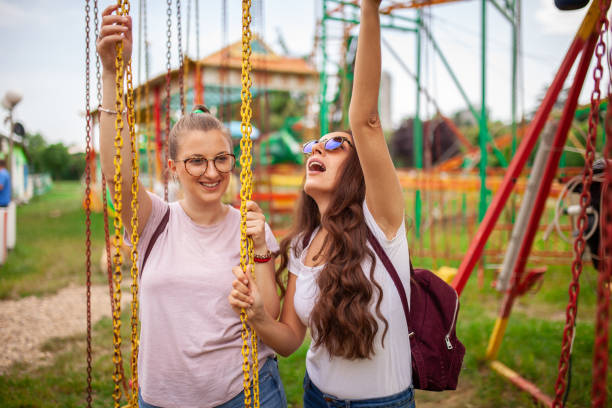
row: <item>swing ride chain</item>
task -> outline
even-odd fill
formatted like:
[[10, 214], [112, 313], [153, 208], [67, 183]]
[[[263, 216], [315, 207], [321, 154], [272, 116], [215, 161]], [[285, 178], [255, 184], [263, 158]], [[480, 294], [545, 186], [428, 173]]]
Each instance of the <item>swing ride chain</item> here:
[[145, 111], [145, 129], [147, 164], [150, 180], [151, 189], [153, 189], [153, 175], [152, 166], [153, 160], [151, 156], [150, 136], [151, 112], [154, 106], [148, 104], [150, 92], [149, 83], [149, 79], [150, 63], [148, 49], [148, 36], [147, 13], [147, 4], [146, 0], [143, 0], [143, 26], [144, 38], [143, 42], [145, 50], [145, 81], [144, 90], [146, 110]]
[[[609, 357], [608, 352], [610, 304], [610, 282], [612, 271], [612, 209], [612, 189], [610, 185], [612, 178], [612, 106], [608, 103], [604, 125], [604, 132], [606, 143], [603, 153], [605, 163], [604, 178], [601, 191], [603, 200], [600, 217], [601, 227], [600, 266], [597, 290], [597, 304], [593, 368], [592, 407], [605, 407], [607, 395], [606, 382], [607, 370]], [[612, 58], [612, 52], [609, 48], [607, 55], [609, 64]], [[610, 96], [612, 84], [609, 83], [608, 92], [608, 100]]]
[[[131, 206], [131, 220], [130, 224], [131, 232], [131, 250], [130, 254], [132, 263], [130, 271], [132, 279], [131, 290], [132, 298], [131, 307], [131, 393], [129, 396], [130, 406], [134, 407], [138, 407], [138, 372], [137, 367], [139, 347], [138, 346], [138, 311], [139, 307], [138, 296], [138, 252], [137, 247], [139, 239], [138, 226], [138, 201], [139, 185], [138, 181], [139, 173], [138, 141], [135, 130], [133, 83], [132, 68], [131, 60], [126, 61], [127, 105], [127, 116], [132, 156], [131, 160], [132, 172], [131, 195], [132, 193]], [[123, 0], [123, 6], [122, 15], [129, 16], [130, 8], [129, 0]]]
[[85, 12], [86, 14], [86, 24], [85, 28], [86, 34], [85, 38], [86, 46], [86, 73], [85, 77], [86, 99], [86, 146], [85, 185], [86, 183], [85, 196], [86, 228], [86, 298], [87, 330], [87, 395], [86, 399], [88, 408], [90, 408], [92, 403], [92, 363], [91, 326], [91, 169], [90, 165], [91, 147], [91, 122], [90, 99], [90, 5], [89, 0], [86, 0]]
[[179, 83], [180, 99], [181, 115], [185, 115], [185, 105], [184, 82], [184, 58], [182, 48], [182, 39], [181, 16], [181, 9], [180, 0], [176, 0], [177, 6], [177, 34], [178, 48], [179, 66], [178, 77]]
[[[167, 70], [166, 77], [166, 118], [165, 116], [166, 126], [165, 139], [163, 145], [163, 158], [164, 168], [168, 158], [168, 142], [170, 130], [170, 98], [171, 96], [170, 91], [171, 69], [171, 28], [172, 0], [167, 0], [167, 39], [166, 43], [167, 47], [166, 54], [166, 66]], [[164, 200], [168, 202], [168, 175], [166, 170], [162, 170], [164, 185]]]
[[591, 97], [591, 107], [588, 121], [589, 129], [587, 138], [584, 169], [582, 180], [582, 191], [580, 195], [580, 212], [577, 222], [579, 231], [574, 243], [574, 260], [572, 264], [572, 280], [569, 287], [569, 300], [566, 312], [566, 323], [564, 328], [558, 376], [555, 385], [555, 397], [552, 407], [563, 407], [563, 399], [567, 385], [567, 375], [569, 367], [569, 360], [575, 332], [575, 322], [577, 311], [577, 305], [580, 288], [579, 283], [579, 278], [582, 272], [584, 251], [586, 245], [584, 237], [588, 222], [587, 209], [591, 202], [590, 188], [592, 183], [593, 173], [593, 165], [595, 154], [595, 146], [599, 119], [600, 91], [600, 82], [603, 75], [602, 58], [606, 50], [604, 40], [608, 27], [608, 20], [606, 14], [609, 4], [609, 0], [600, 0], [600, 16], [598, 25], [600, 29], [598, 42], [595, 49], [596, 63], [593, 73], [594, 87]]
[[[102, 172], [101, 183], [101, 187], [103, 211], [103, 219], [105, 235], [105, 241], [107, 268], [107, 276], [109, 285], [109, 289], [111, 309], [112, 314], [114, 309], [113, 292], [113, 278], [112, 267], [111, 248], [109, 234], [108, 209], [107, 194], [107, 184], [105, 175]], [[101, 67], [99, 55], [96, 52], [96, 69], [97, 105], [100, 107], [102, 98], [101, 71]], [[98, 5], [98, 1], [94, 0], [94, 18], [95, 34], [96, 42], [99, 37], [99, 21], [98, 17], [99, 13]], [[127, 393], [127, 385], [123, 373], [123, 365], [121, 369], [123, 381], [123, 388]]]
[[[251, 270], [254, 278], [253, 250], [254, 251], [252, 239], [246, 235], [246, 219], [247, 211], [246, 207], [247, 201], [251, 199], [252, 193], [252, 156], [251, 152], [252, 142], [250, 138], [252, 130], [251, 120], [252, 112], [251, 106], [252, 98], [250, 90], [252, 84], [251, 75], [251, 32], [250, 28], [251, 18], [250, 12], [251, 0], [242, 0], [242, 35], [241, 100], [241, 129], [242, 137], [240, 142], [241, 152], [240, 160], [241, 170], [240, 176], [241, 186], [240, 194], [241, 198], [241, 233], [240, 266], [246, 272], [247, 264], [251, 266]], [[249, 334], [246, 311], [242, 309], [240, 315], [242, 326], [242, 339], [243, 373], [244, 377], [243, 382], [245, 407], [251, 407], [249, 349], [248, 340]], [[259, 391], [257, 345], [257, 338], [255, 330], [251, 329], [251, 339], [253, 367], [253, 408], [259, 408]]]
[[[183, 67], [181, 70], [182, 84], [181, 89], [183, 92], [182, 103], [183, 101], [183, 115], [185, 110], [186, 102], [186, 98], [187, 86], [184, 79], [189, 77], [189, 63], [184, 63], [185, 58], [189, 53], [189, 43], [190, 39], [189, 36], [190, 26], [191, 4], [191, 0], [188, 0], [187, 5], [187, 15], [186, 40], [184, 53], [182, 53], [183, 57], [180, 61], [183, 61]], [[194, 81], [194, 97], [195, 95], [195, 79]]]
[[[122, 275], [121, 266], [123, 261], [121, 251], [122, 235], [121, 237], [122, 223], [121, 217], [122, 209], [122, 181], [121, 166], [122, 162], [121, 149], [123, 145], [122, 130], [124, 125], [122, 116], [124, 107], [124, 95], [123, 84], [124, 78], [123, 41], [117, 41], [116, 46], [116, 57], [115, 62], [116, 78], [116, 98], [115, 107], [117, 112], [115, 122], [116, 135], [114, 139], [115, 152], [114, 159], [114, 196], [115, 210], [113, 243], [115, 250], [113, 255], [114, 269], [113, 279], [114, 285], [113, 301], [114, 305], [113, 316], [113, 336], [114, 352], [113, 356], [114, 368], [113, 378], [114, 382], [113, 400], [115, 408], [119, 408], [121, 396], [120, 384], [123, 377], [121, 370], [122, 365], [121, 346], [121, 287]], [[122, 0], [117, 0], [118, 8], [118, 14], [123, 15], [123, 5]]]
[[[97, 103], [99, 107], [101, 104], [102, 96], [101, 73], [101, 64], [100, 59], [98, 54], [96, 53], [96, 79]], [[94, 17], [95, 35], [96, 43], [99, 37], [99, 22], [98, 15], [99, 11], [98, 6], [98, 1], [94, 0]]]

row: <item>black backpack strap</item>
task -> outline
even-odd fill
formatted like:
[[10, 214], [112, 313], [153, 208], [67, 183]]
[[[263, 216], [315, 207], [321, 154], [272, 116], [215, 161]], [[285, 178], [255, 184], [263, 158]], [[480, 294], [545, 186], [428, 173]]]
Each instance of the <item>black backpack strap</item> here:
[[[378, 241], [369, 228], [367, 228], [367, 239], [381, 261], [387, 270], [400, 296], [407, 324], [410, 330], [411, 325], [409, 315], [409, 307], [406, 293], [400, 278], [396, 270], [391, 261]], [[412, 274], [413, 272], [413, 268], [410, 260], [410, 268]]]
[[167, 210], [164, 215], [155, 231], [154, 232], [149, 242], [144, 255], [142, 264], [140, 270], [140, 276], [141, 278], [147, 260], [153, 247], [157, 240], [160, 234], [164, 231], [167, 224], [169, 220], [170, 211], [170, 207], [168, 206]]

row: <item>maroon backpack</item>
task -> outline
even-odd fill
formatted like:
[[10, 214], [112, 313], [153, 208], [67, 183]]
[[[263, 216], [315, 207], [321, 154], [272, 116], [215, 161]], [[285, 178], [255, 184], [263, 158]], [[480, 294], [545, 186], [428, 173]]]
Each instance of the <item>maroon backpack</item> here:
[[410, 263], [411, 278], [410, 282], [411, 296], [410, 308], [408, 308], [407, 297], [402, 283], [396, 270], [380, 244], [368, 228], [367, 238], [379, 258], [383, 263], [394, 283], [399, 293], [408, 327], [412, 360], [412, 368], [413, 384], [416, 389], [432, 391], [454, 390], [456, 388], [466, 347], [456, 337], [456, 321], [459, 309], [459, 299], [455, 290], [431, 271], [423, 269], [414, 269]]

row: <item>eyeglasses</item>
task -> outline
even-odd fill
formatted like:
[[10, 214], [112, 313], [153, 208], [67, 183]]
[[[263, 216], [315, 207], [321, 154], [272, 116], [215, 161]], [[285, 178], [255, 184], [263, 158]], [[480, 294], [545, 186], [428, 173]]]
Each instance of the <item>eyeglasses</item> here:
[[207, 159], [201, 156], [191, 157], [181, 161], [185, 164], [184, 165], [187, 173], [194, 177], [200, 177], [206, 172], [209, 161], [212, 161], [215, 168], [219, 173], [227, 173], [231, 172], [235, 165], [236, 160], [233, 154], [226, 153], [217, 156], [213, 159]]
[[351, 142], [347, 137], [341, 136], [336, 136], [325, 140], [323, 139], [315, 140], [308, 142], [303, 145], [303, 154], [312, 154], [313, 147], [318, 143], [324, 143], [324, 148], [328, 151], [332, 151], [338, 149], [342, 144], [344, 142], [348, 143], [351, 147], [353, 146]]

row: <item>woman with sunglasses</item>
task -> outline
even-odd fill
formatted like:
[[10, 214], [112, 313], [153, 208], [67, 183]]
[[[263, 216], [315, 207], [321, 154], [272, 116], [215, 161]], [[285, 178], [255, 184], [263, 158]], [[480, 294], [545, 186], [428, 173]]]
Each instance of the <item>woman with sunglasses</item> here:
[[[182, 117], [171, 130], [168, 138], [169, 148], [168, 170], [180, 183], [184, 197], [178, 202], [168, 203], [148, 192], [139, 180], [138, 207], [139, 261], [141, 267], [146, 250], [162, 219], [169, 213], [167, 225], [155, 241], [140, 278], [140, 348], [138, 365], [139, 407], [216, 407], [231, 408], [244, 406], [240, 319], [234, 313], [226, 301], [233, 280], [232, 267], [240, 263], [240, 211], [221, 202], [221, 198], [228, 186], [235, 163], [230, 136], [226, 128], [204, 106], [196, 106], [193, 112]], [[100, 120], [101, 164], [107, 180], [113, 180], [114, 173], [115, 101], [115, 44], [122, 40], [125, 62], [129, 59], [132, 46], [132, 19], [112, 14], [118, 6], [111, 6], [104, 11], [97, 48], [103, 68], [103, 96]], [[262, 212], [254, 202], [248, 202], [247, 233], [253, 240], [256, 257], [255, 273], [266, 311], [271, 316], [278, 316], [280, 307], [275, 280], [272, 252], [278, 251], [278, 247]], [[258, 346], [259, 365], [260, 405], [266, 408], [286, 407], [286, 400], [273, 350], [260, 342]], [[131, 202], [131, 155], [126, 118], [124, 114], [122, 178], [122, 217], [126, 230], [126, 236], [130, 236]]]
[[249, 323], [266, 343], [284, 357], [300, 348], [309, 327], [312, 339], [306, 358], [306, 372], [304, 380], [304, 407], [414, 407], [410, 346], [400, 297], [382, 262], [377, 259], [367, 240], [368, 228], [380, 243], [397, 270], [408, 295], [410, 288], [409, 256], [404, 221], [404, 203], [401, 187], [389, 154], [377, 111], [381, 68], [379, 0], [362, 0], [361, 5], [361, 23], [355, 69], [355, 76], [349, 114], [352, 131], [333, 132], [304, 145], [304, 153], [308, 155], [305, 180], [292, 231], [281, 243], [281, 264], [277, 274], [289, 270], [280, 319], [267, 312], [263, 303], [264, 296], [259, 285], [238, 267], [233, 269], [236, 275], [229, 301], [237, 313], [242, 308], [247, 308]]

